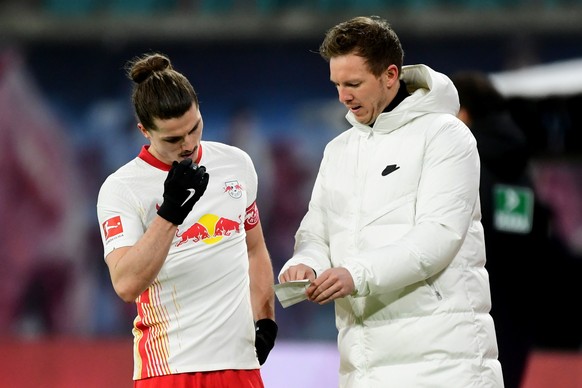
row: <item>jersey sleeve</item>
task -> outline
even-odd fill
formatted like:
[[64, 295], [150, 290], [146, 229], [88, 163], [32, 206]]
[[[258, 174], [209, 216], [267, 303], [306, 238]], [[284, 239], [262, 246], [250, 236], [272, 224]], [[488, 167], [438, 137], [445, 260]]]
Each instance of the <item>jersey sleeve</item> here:
[[246, 231], [255, 227], [259, 222], [259, 211], [256, 200], [257, 200], [258, 186], [258, 177], [252, 160], [246, 152], [243, 152], [245, 161], [245, 174], [247, 197], [246, 209], [244, 225]]
[[144, 224], [141, 215], [142, 213], [140, 203], [134, 196], [132, 190], [118, 180], [109, 178], [103, 184], [99, 192], [97, 203], [97, 213], [101, 236], [104, 248], [104, 258], [114, 249], [126, 246], [133, 246], [145, 232]]

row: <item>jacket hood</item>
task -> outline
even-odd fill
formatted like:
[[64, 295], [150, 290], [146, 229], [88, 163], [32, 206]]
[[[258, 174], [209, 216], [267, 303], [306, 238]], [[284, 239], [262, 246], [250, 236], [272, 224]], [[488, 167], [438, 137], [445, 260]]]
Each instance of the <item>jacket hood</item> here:
[[404, 100], [390, 112], [381, 113], [372, 126], [359, 123], [351, 111], [346, 114], [346, 119], [354, 128], [367, 133], [373, 132], [388, 133], [423, 115], [435, 113], [447, 113], [457, 116], [459, 109], [459, 97], [453, 83], [446, 75], [436, 72], [426, 65], [419, 64], [403, 66], [401, 79], [405, 81], [408, 91], [411, 95]]

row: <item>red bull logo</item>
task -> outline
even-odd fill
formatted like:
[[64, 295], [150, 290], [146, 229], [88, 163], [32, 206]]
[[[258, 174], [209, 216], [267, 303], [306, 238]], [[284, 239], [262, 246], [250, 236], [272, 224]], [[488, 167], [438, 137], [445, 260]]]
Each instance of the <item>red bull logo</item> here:
[[228, 193], [231, 197], [237, 199], [242, 197], [243, 189], [242, 185], [236, 180], [231, 180], [233, 181], [229, 181], [225, 182], [224, 192]]
[[239, 221], [237, 221], [211, 214], [206, 214], [200, 218], [200, 219], [181, 234], [179, 228], [175, 235], [181, 239], [176, 246], [180, 246], [190, 241], [194, 243], [203, 242], [207, 244], [213, 244], [219, 241], [224, 237], [230, 236], [234, 233], [240, 233], [242, 222], [239, 215]]

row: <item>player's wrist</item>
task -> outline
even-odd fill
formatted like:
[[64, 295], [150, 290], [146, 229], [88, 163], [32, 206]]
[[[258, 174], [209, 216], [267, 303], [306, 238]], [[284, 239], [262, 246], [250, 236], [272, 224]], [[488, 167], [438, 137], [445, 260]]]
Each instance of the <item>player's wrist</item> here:
[[164, 201], [156, 213], [161, 217], [175, 225], [181, 225], [184, 221], [188, 213], [183, 214], [184, 212], [182, 208], [179, 205], [165, 199]]

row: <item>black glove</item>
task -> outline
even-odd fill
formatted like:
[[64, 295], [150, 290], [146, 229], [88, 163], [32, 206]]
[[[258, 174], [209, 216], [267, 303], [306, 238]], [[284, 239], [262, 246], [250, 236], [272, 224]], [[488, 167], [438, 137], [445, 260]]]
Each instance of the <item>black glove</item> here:
[[170, 170], [164, 183], [164, 192], [163, 196], [164, 200], [157, 213], [162, 217], [176, 225], [180, 225], [192, 209], [194, 205], [204, 193], [208, 185], [209, 177], [204, 166], [196, 166], [189, 157], [180, 162], [174, 161]]
[[255, 323], [256, 331], [255, 346], [258, 360], [261, 366], [264, 364], [271, 350], [273, 349], [278, 330], [276, 322], [270, 319], [260, 319]]

